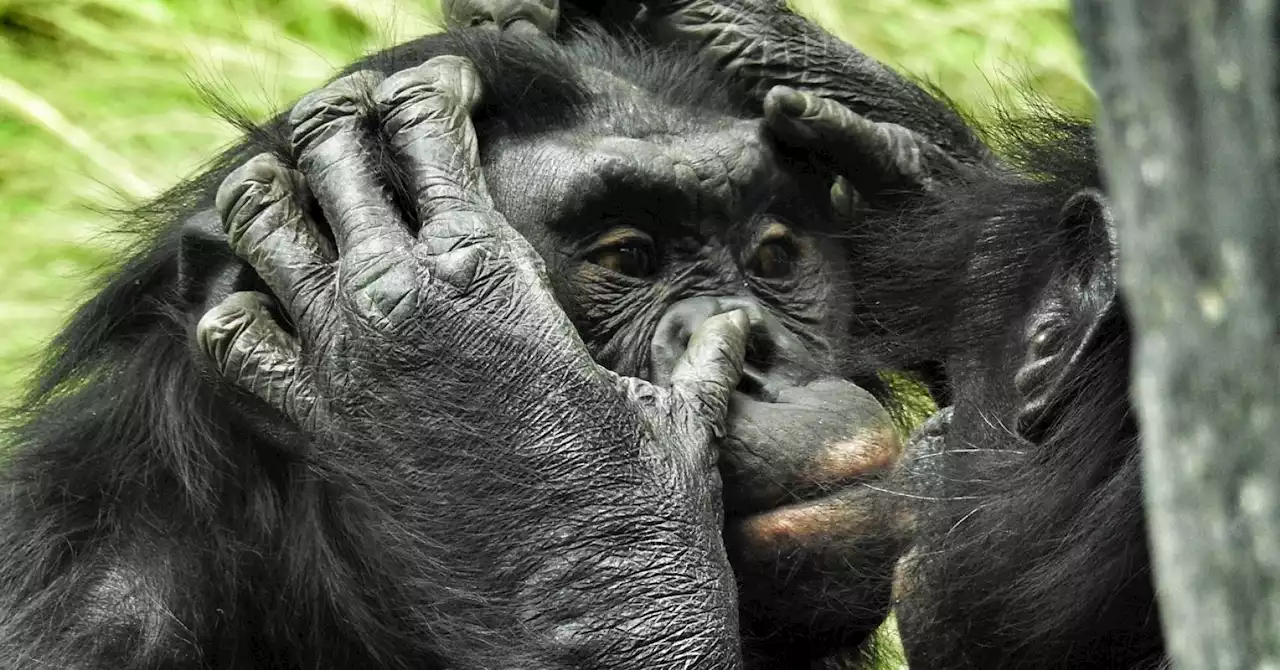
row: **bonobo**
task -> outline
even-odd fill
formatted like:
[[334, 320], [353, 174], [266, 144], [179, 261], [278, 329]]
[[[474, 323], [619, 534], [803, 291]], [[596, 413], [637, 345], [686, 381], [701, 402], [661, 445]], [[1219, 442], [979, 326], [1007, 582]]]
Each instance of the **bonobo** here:
[[[858, 645], [886, 615], [891, 557], [902, 551], [896, 517], [867, 514], [851, 484], [888, 467], [900, 449], [890, 416], [869, 392], [843, 378], [875, 379], [850, 345], [849, 259], [828, 237], [827, 181], [777, 151], [770, 135], [718, 77], [685, 52], [644, 53], [628, 41], [595, 34], [562, 46], [477, 30], [425, 38], [370, 58], [250, 136], [209, 171], [147, 209], [165, 214], [152, 242], [81, 309], [51, 349], [44, 373], [14, 431], [0, 529], [0, 664], [98, 668], [735, 667], [742, 651], [767, 668]], [[723, 481], [722, 509], [707, 435], [714, 435]]]
[[919, 430], [890, 481], [877, 483], [914, 527], [914, 543], [901, 571], [900, 629], [912, 668], [1155, 668], [1167, 666], [1152, 586], [1143, 515], [1138, 440], [1129, 393], [1129, 324], [1115, 280], [1116, 254], [1113, 225], [1101, 182], [1091, 126], [1044, 109], [1030, 118], [1006, 118], [983, 132], [1000, 151], [998, 158], [951, 108], [776, 3], [764, 0], [647, 0], [634, 18], [640, 30], [661, 44], [686, 43], [732, 77], [740, 91], [757, 100], [783, 143], [813, 157], [841, 178], [832, 196], [859, 219], [848, 223], [847, 257], [855, 274], [855, 347], [926, 381], [945, 407]]

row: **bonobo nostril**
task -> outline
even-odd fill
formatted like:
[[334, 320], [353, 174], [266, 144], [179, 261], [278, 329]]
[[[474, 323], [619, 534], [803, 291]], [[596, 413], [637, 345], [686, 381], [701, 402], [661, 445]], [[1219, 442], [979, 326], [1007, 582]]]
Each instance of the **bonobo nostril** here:
[[676, 363], [684, 353], [692, 333], [705, 321], [715, 315], [739, 309], [747, 315], [751, 327], [742, 379], [738, 390], [754, 397], [766, 399], [771, 393], [770, 388], [800, 384], [815, 377], [817, 372], [810, 355], [802, 341], [789, 331], [756, 300], [748, 297], [719, 297], [703, 296], [683, 300], [671, 306], [660, 320], [651, 345], [650, 380], [659, 385], [668, 385]]

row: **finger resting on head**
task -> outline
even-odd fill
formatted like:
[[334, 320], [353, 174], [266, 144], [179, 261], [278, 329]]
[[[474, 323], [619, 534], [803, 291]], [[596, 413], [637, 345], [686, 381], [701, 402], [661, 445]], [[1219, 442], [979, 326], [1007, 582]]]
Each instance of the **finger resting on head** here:
[[288, 412], [287, 398], [298, 392], [300, 364], [298, 342], [280, 327], [269, 311], [270, 298], [260, 293], [252, 292], [238, 292], [230, 295], [203, 315], [196, 327], [196, 336], [199, 348], [225, 380], [257, 396], [278, 410]]
[[412, 239], [404, 220], [380, 179], [375, 139], [368, 129], [368, 121], [375, 113], [373, 99], [374, 90], [384, 80], [380, 73], [360, 71], [341, 78], [301, 99], [290, 113], [293, 146], [301, 169], [332, 230], [340, 256], [374, 256], [407, 246]]
[[771, 90], [765, 100], [765, 116], [768, 127], [785, 141], [809, 149], [815, 157], [846, 178], [858, 189], [879, 189], [882, 184], [901, 181], [903, 170], [900, 162], [910, 154], [910, 146], [904, 145], [906, 129], [890, 124], [876, 123], [829, 99], [779, 86]]
[[305, 181], [299, 173], [286, 167], [272, 154], [260, 154], [234, 171], [224, 180], [217, 193], [215, 202], [232, 250], [252, 267], [294, 318], [303, 318], [308, 296], [319, 290], [329, 276], [336, 253], [307, 213], [309, 194]]
[[477, 138], [469, 114], [479, 103], [482, 89], [479, 74], [468, 59], [455, 56], [440, 56], [391, 76], [375, 91], [374, 97], [392, 145], [406, 167], [415, 190], [414, 198], [425, 233], [433, 219], [458, 212], [489, 212], [492, 208], [492, 203], [480, 164]]

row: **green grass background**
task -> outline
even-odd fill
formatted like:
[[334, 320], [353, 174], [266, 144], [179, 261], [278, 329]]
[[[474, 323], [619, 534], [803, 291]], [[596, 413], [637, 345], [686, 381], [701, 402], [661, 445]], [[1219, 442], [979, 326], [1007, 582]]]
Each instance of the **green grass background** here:
[[[196, 83], [234, 94], [243, 107], [261, 118], [325, 80], [338, 67], [372, 50], [437, 28], [436, 3], [405, 0], [0, 0], [0, 404], [12, 403], [42, 346], [128, 243], [111, 212], [147, 199], [192, 172], [235, 138], [232, 130], [213, 116], [197, 91]], [[1015, 89], [1030, 82], [1054, 100], [1075, 110], [1088, 111], [1090, 100], [1064, 0], [795, 0], [795, 6], [839, 35], [894, 66], [935, 83], [962, 104], [979, 109], [997, 99], [1016, 101]]]

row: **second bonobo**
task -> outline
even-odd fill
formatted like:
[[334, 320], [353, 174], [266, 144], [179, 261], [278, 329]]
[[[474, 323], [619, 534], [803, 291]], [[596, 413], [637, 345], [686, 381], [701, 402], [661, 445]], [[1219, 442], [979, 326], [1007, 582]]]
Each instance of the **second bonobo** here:
[[[479, 32], [425, 39], [393, 50], [388, 71], [442, 51], [467, 55], [484, 84], [484, 98], [473, 114], [482, 164], [497, 209], [543, 258], [554, 294], [598, 362], [619, 374], [667, 384], [695, 329], [717, 315], [741, 309], [751, 328], [743, 383], [731, 398], [728, 430], [721, 442], [727, 544], [739, 586], [741, 624], [748, 658], [763, 667], [798, 666], [841, 649], [857, 647], [880, 624], [889, 609], [891, 561], [901, 547], [890, 516], [873, 513], [856, 483], [893, 465], [901, 447], [891, 416], [868, 390], [847, 380], [868, 373], [849, 346], [851, 299], [843, 247], [829, 232], [828, 179], [777, 154], [760, 120], [733, 98], [721, 80], [690, 57], [639, 51], [624, 41], [597, 34], [566, 45]], [[399, 165], [382, 157], [382, 177], [394, 185]], [[367, 147], [373, 156], [392, 155], [379, 147]]]

